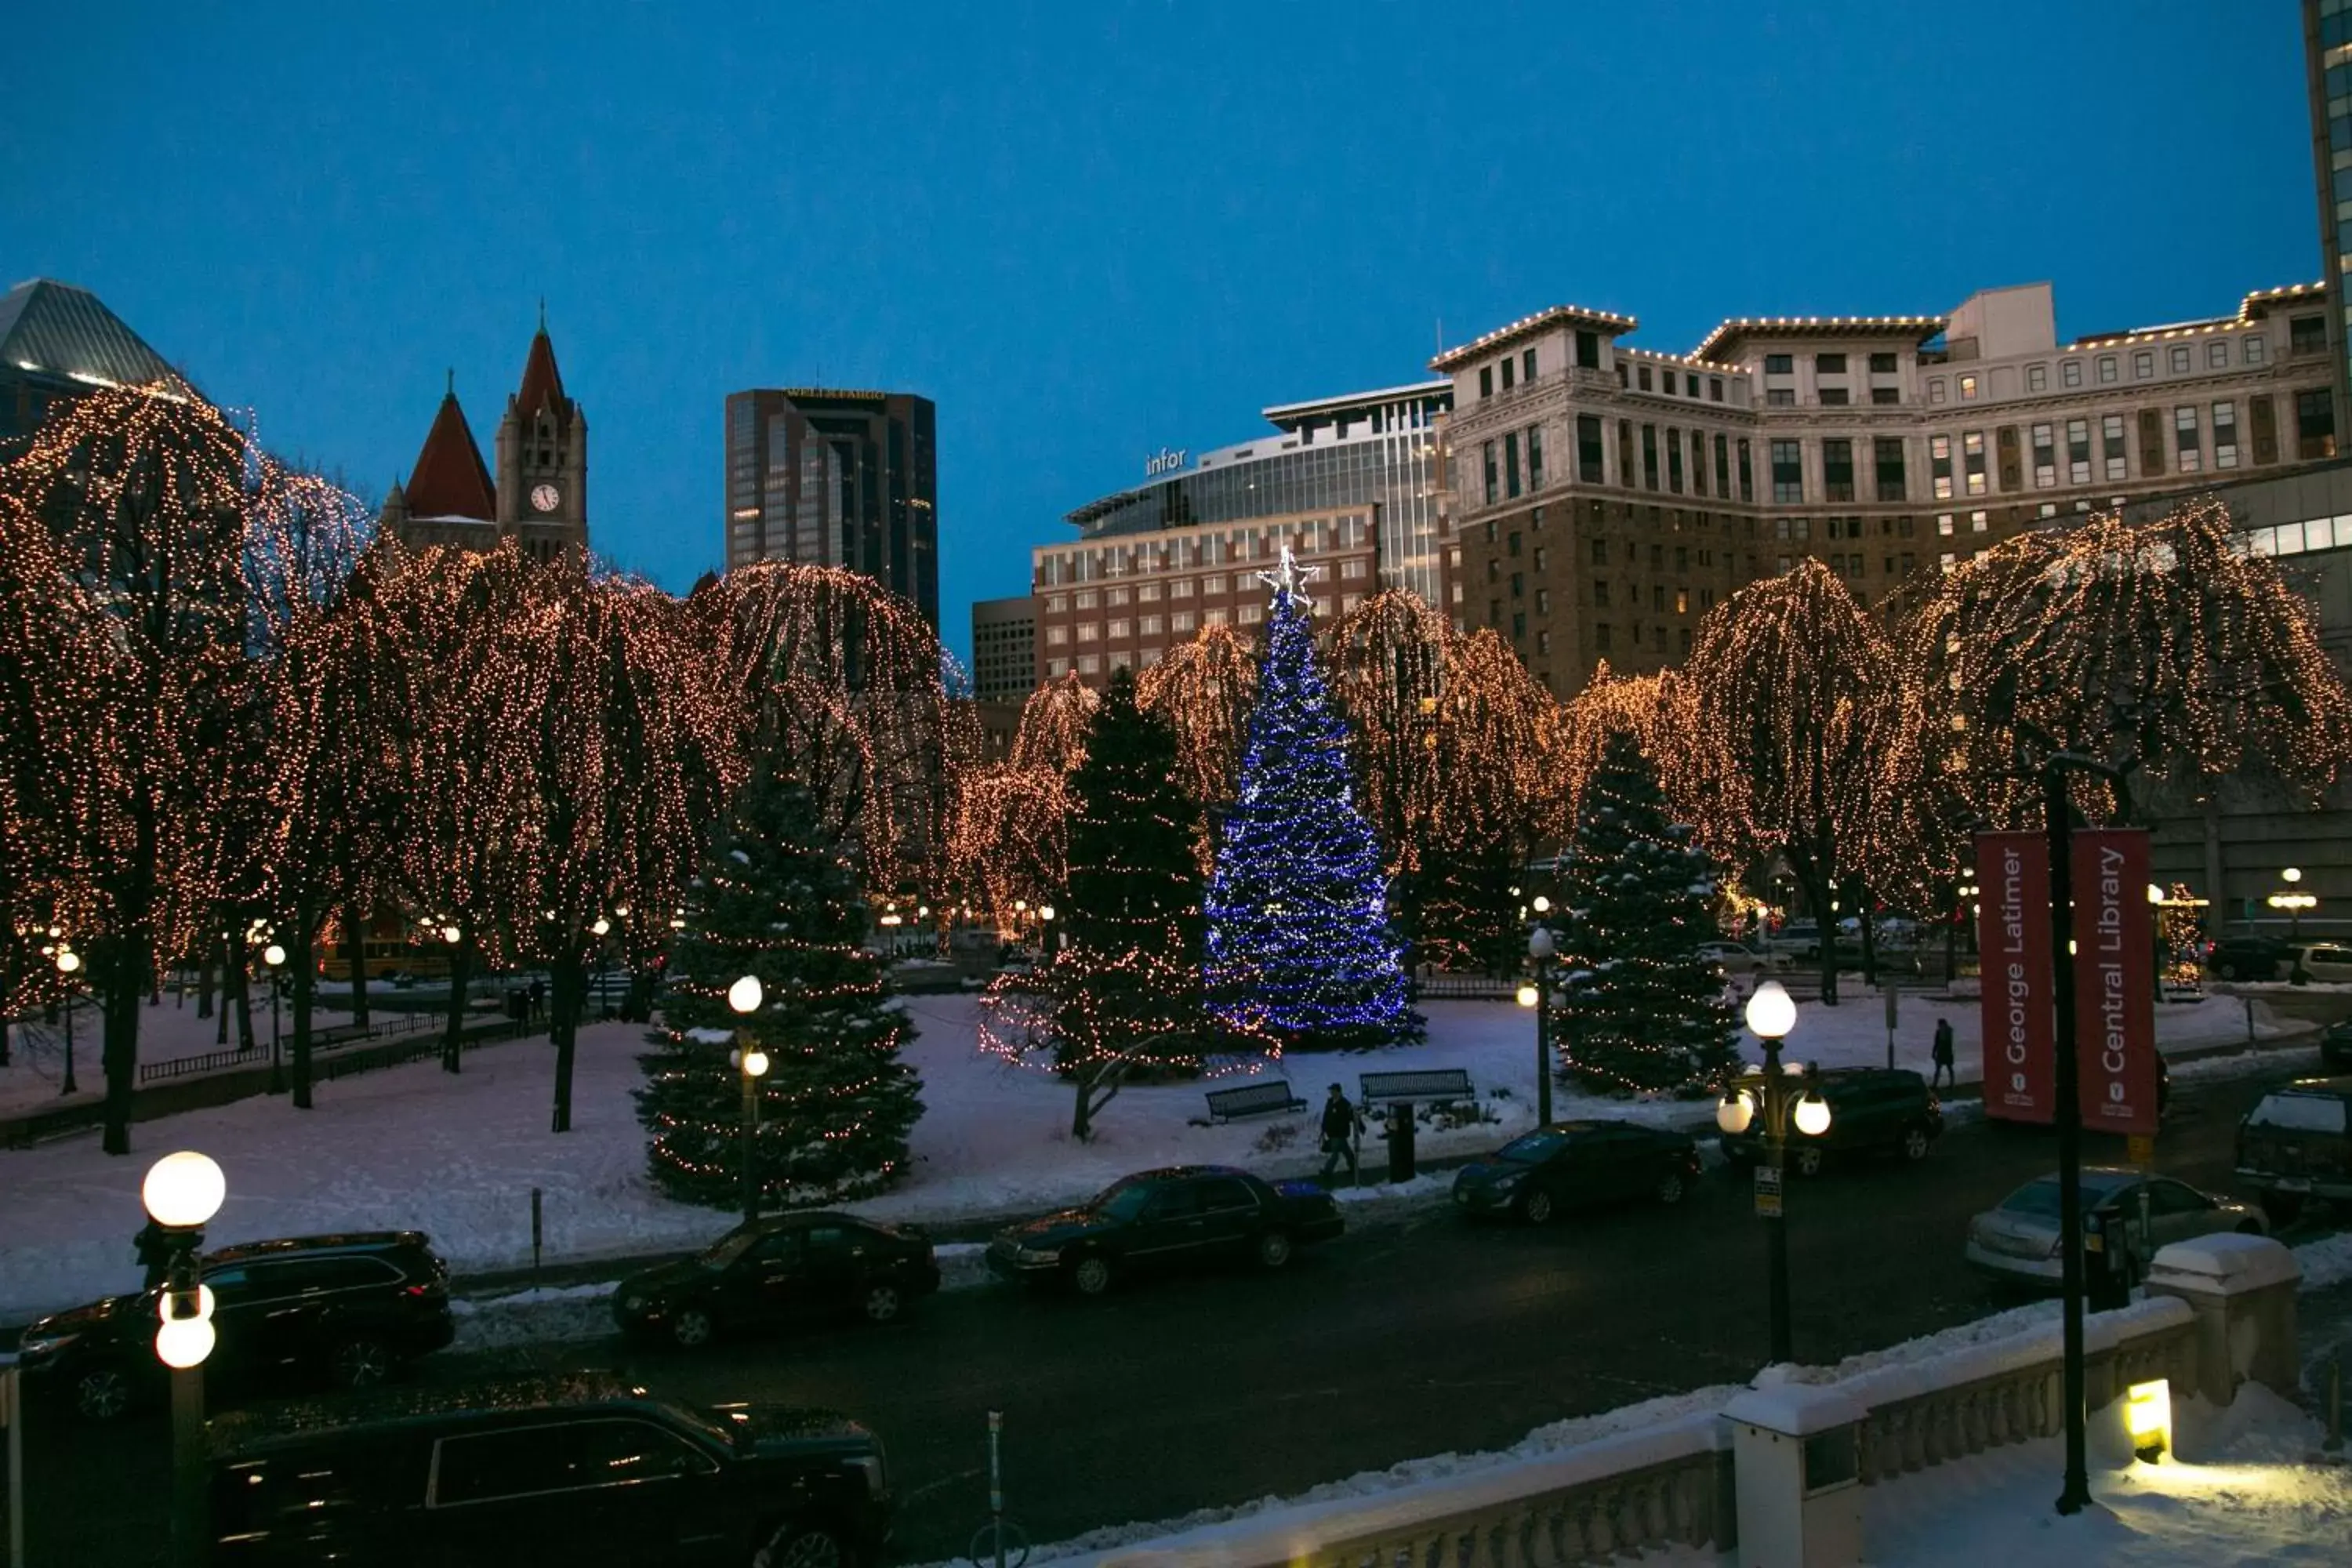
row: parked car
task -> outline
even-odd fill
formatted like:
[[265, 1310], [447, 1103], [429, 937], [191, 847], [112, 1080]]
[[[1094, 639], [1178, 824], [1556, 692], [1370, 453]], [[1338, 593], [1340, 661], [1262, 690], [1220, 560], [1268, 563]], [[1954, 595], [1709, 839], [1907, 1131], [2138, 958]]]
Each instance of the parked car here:
[[1810, 920], [1795, 920], [1785, 923], [1765, 939], [1763, 945], [1767, 950], [1790, 956], [1817, 950], [1821, 938], [1817, 923]]
[[1740, 942], [1727, 941], [1703, 942], [1697, 949], [1697, 956], [1727, 977], [1748, 977], [1784, 973], [1790, 967], [1789, 954], [1770, 949], [1756, 951]]
[[2240, 1122], [2234, 1164], [2237, 1180], [2255, 1190], [2264, 1213], [2276, 1224], [2290, 1223], [2308, 1198], [2315, 1196], [2337, 1200], [2352, 1198], [2352, 1078], [2307, 1079], [2267, 1093]]
[[1244, 1171], [1214, 1166], [1181, 1166], [1123, 1177], [1086, 1205], [1034, 1220], [1002, 1232], [990, 1245], [986, 1258], [992, 1272], [1021, 1280], [1066, 1282], [1083, 1295], [1098, 1296], [1126, 1275], [1246, 1259], [1267, 1270], [1285, 1266], [1297, 1247], [1338, 1237], [1345, 1225], [1330, 1195], [1312, 1182], [1269, 1183]]
[[[1907, 1161], [1923, 1160], [1945, 1127], [1939, 1101], [1920, 1074], [1908, 1069], [1844, 1068], [1821, 1073], [1817, 1084], [1832, 1112], [1830, 1126], [1822, 1135], [1807, 1135], [1790, 1127], [1787, 1162], [1802, 1175], [1817, 1174], [1828, 1160], [1865, 1152], [1898, 1152]], [[1765, 1129], [1760, 1116], [1743, 1133], [1719, 1133], [1720, 1147], [1727, 1160], [1750, 1164], [1761, 1162], [1765, 1154]]]
[[[230, 1384], [324, 1378], [347, 1388], [383, 1383], [404, 1362], [448, 1345], [454, 1336], [446, 1264], [419, 1231], [335, 1234], [246, 1244], [208, 1253], [201, 1262], [201, 1279], [214, 1291], [215, 1347], [206, 1363], [208, 1380]], [[65, 1394], [86, 1418], [109, 1419], [162, 1394], [166, 1378], [152, 1347], [160, 1310], [153, 1290], [108, 1299], [39, 1320], [24, 1331], [17, 1352], [26, 1377]]]
[[2323, 1065], [2329, 1067], [2352, 1067], [2352, 1018], [2330, 1025], [2324, 1030], [2319, 1047]]
[[860, 1315], [877, 1324], [896, 1320], [911, 1301], [938, 1290], [940, 1273], [931, 1242], [912, 1228], [881, 1226], [844, 1215], [817, 1213], [763, 1219], [739, 1226], [698, 1256], [638, 1272], [623, 1279], [612, 1298], [614, 1319], [625, 1334], [641, 1338], [662, 1333], [682, 1347], [700, 1347], [719, 1334], [751, 1328]]
[[754, 1565], [758, 1568], [875, 1568], [887, 1539], [891, 1499], [883, 1447], [862, 1426], [829, 1412], [751, 1404], [698, 1407], [655, 1397], [609, 1373], [579, 1373], [457, 1388], [388, 1390], [362, 1398], [229, 1413], [211, 1424], [212, 1562], [257, 1568], [331, 1563], [351, 1568], [532, 1562]]
[[2299, 983], [2334, 983], [2352, 981], [2352, 947], [2336, 943], [2291, 944], [2284, 950], [2287, 977]]
[[2205, 967], [2222, 980], [2236, 982], [2268, 981], [2282, 978], [2289, 953], [2286, 942], [2268, 936], [2244, 934], [2221, 937], [2208, 946]]
[[1528, 1132], [1458, 1172], [1453, 1190], [1456, 1206], [1473, 1216], [1507, 1213], [1528, 1224], [1543, 1225], [1563, 1209], [1645, 1199], [1670, 1205], [1680, 1202], [1700, 1172], [1700, 1162], [1694, 1141], [1684, 1133], [1621, 1121], [1581, 1121], [1551, 1124]]
[[[2244, 1204], [2215, 1197], [2168, 1176], [2146, 1177], [2132, 1168], [2084, 1167], [2080, 1177], [2084, 1218], [2109, 1217], [2126, 1250], [2127, 1278], [2143, 1279], [2153, 1253], [2170, 1243], [2221, 1232], [2264, 1233], [2263, 1218]], [[1993, 1209], [1977, 1215], [1969, 1222], [1965, 1247], [1966, 1260], [1978, 1270], [2001, 1281], [2047, 1288], [2062, 1283], [2059, 1177], [2053, 1173], [2020, 1186]], [[2147, 1196], [2145, 1221], [2140, 1199], [2144, 1189]]]

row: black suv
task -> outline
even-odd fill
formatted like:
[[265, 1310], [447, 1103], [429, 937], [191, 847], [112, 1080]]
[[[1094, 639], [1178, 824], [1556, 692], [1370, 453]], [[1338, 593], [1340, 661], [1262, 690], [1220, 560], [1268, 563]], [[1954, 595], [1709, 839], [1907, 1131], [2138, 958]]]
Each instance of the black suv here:
[[760, 1220], [741, 1225], [698, 1256], [643, 1271], [623, 1279], [612, 1303], [618, 1327], [633, 1338], [665, 1333], [682, 1347], [698, 1348], [723, 1331], [856, 1314], [877, 1324], [896, 1320], [911, 1300], [937, 1291], [940, 1275], [930, 1242], [910, 1228], [883, 1226], [846, 1215], [823, 1213]]
[[490, 1568], [521, 1563], [792, 1568], [873, 1568], [886, 1545], [890, 1500], [882, 1447], [864, 1427], [831, 1413], [767, 1405], [723, 1405], [702, 1409], [656, 1397], [611, 1373], [583, 1373], [451, 1388], [384, 1390], [356, 1398], [235, 1412], [212, 1423], [211, 1535], [218, 1565], [340, 1563], [346, 1568]]
[[1330, 1195], [1312, 1182], [1268, 1182], [1247, 1172], [1215, 1166], [1183, 1166], [1142, 1173], [1121, 1179], [1084, 1207], [1056, 1213], [1009, 1228], [990, 1243], [986, 1257], [992, 1273], [1019, 1280], [1066, 1282], [1085, 1296], [1100, 1296], [1122, 1275], [1246, 1260], [1269, 1270], [1287, 1264], [1297, 1247], [1339, 1237], [1345, 1225]]
[[2246, 982], [2267, 981], [2278, 978], [2292, 954], [2286, 942], [2269, 936], [2243, 934], [2222, 937], [2210, 945], [2205, 963], [2210, 972], [2227, 981]]
[[[1897, 1152], [1909, 1161], [1923, 1160], [1944, 1128], [1939, 1101], [1918, 1072], [1904, 1069], [1853, 1068], [1829, 1070], [1819, 1075], [1818, 1086], [1832, 1112], [1830, 1127], [1820, 1136], [1809, 1136], [1790, 1128], [1788, 1163], [1801, 1174], [1817, 1174], [1827, 1158], [1862, 1152]], [[1731, 1162], [1753, 1164], [1765, 1158], [1765, 1128], [1759, 1115], [1742, 1134], [1720, 1134], [1721, 1152]]]
[[[202, 1259], [202, 1279], [215, 1293], [216, 1347], [205, 1364], [208, 1375], [230, 1383], [287, 1376], [327, 1377], [343, 1387], [364, 1387], [384, 1381], [404, 1361], [446, 1346], [455, 1335], [447, 1292], [448, 1268], [419, 1231], [335, 1235], [250, 1243], [213, 1251]], [[115, 1297], [42, 1319], [25, 1331], [17, 1352], [27, 1377], [68, 1394], [80, 1415], [106, 1420], [161, 1393], [165, 1378], [152, 1344], [160, 1319], [155, 1291]]]

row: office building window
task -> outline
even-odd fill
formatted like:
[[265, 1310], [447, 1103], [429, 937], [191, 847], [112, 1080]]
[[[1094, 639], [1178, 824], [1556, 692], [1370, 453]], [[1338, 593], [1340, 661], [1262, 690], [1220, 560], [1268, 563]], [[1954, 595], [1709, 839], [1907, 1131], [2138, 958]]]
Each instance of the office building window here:
[[1777, 503], [1801, 502], [1803, 499], [1801, 456], [1799, 443], [1793, 440], [1773, 440], [1770, 444], [1770, 458], [1772, 472], [1772, 499]]
[[1959, 396], [1962, 401], [1974, 401], [1978, 395], [1978, 378], [1973, 374], [1964, 374], [1958, 377]]
[[1057, 647], [1066, 645], [1068, 640], [1068, 627], [1057, 625], [1047, 627], [1046, 641], [1049, 647]]
[[2073, 419], [2066, 422], [2066, 434], [2070, 484], [2078, 485], [2091, 483], [2090, 442], [2087, 419]]
[[1710, 400], [1719, 403], [1724, 402], [1724, 382], [1720, 376], [1709, 376], [1708, 381], [1708, 395]]
[[1729, 496], [1731, 480], [1727, 437], [1720, 433], [1713, 437], [1715, 480], [1715, 493], [1720, 496]]
[[1939, 500], [1950, 499], [1954, 492], [1954, 482], [1950, 437], [1939, 435], [1929, 437], [1931, 462], [1931, 485], [1933, 497]]
[[2022, 476], [2018, 427], [2012, 425], [2006, 425], [1999, 428], [1996, 437], [1998, 458], [1998, 484], [2000, 490], [2010, 492], [2022, 488]]
[[2191, 349], [2186, 344], [2172, 346], [2169, 354], [2169, 363], [2171, 371], [2176, 374], [2185, 374], [2192, 369]]
[[1845, 374], [1847, 368], [1847, 356], [1842, 353], [1821, 353], [1816, 354], [1816, 374]]
[[1766, 393], [1766, 403], [1768, 406], [1793, 406], [1797, 401], [1794, 389], [1787, 387], [1768, 387]]
[[2266, 340], [2257, 334], [2249, 334], [2242, 340], [2242, 356], [2244, 363], [2250, 366], [2259, 366], [2266, 362]]
[[2133, 373], [2136, 379], [2147, 379], [2154, 374], [2154, 355], [2152, 351], [2137, 351], [2133, 357]]
[[1189, 578], [1179, 578], [1171, 581], [1169, 585], [1169, 597], [1173, 598], [1188, 598], [1192, 596], [1195, 591], [1195, 582]]
[[1655, 491], [1659, 487], [1659, 458], [1656, 426], [1645, 423], [1641, 429], [1643, 479], [1644, 488]]
[[1228, 619], [1228, 612], [1222, 607], [1206, 609], [1202, 614], [1203, 626], [1218, 626], [1226, 624]]
[[2119, 378], [2119, 364], [2116, 355], [2102, 355], [2097, 358], [2097, 379], [2101, 384], [2115, 384]]
[[1592, 564], [1606, 565], [1608, 557], [1607, 541], [1603, 538], [1596, 537], [1590, 541], [1590, 552]]
[[2070, 359], [2061, 363], [2062, 383], [2065, 388], [2078, 388], [2084, 384], [2081, 361]]
[[2175, 409], [2175, 444], [2178, 466], [2180, 473], [2199, 472], [2202, 467], [2198, 414], [2195, 405], [2182, 405]]
[[2298, 455], [2303, 460], [2333, 457], [2336, 452], [2331, 392], [2325, 387], [2300, 391], [2296, 395]]
[[1574, 334], [1576, 363], [1580, 368], [1599, 369], [1600, 365], [1598, 333], [1589, 331], [1579, 331]]
[[1971, 532], [1981, 533], [1989, 531], [1989, 511], [1982, 510], [1970, 511], [1969, 517]]
[[2047, 366], [2042, 364], [2033, 364], [2026, 368], [2026, 387], [2029, 392], [2042, 392], [2046, 390], [2047, 379]]
[[1261, 620], [1263, 613], [1263, 606], [1255, 601], [1241, 605], [1237, 610], [1237, 623], [1245, 625], [1255, 624]]
[[1694, 399], [1698, 397], [1700, 393], [1699, 379], [1696, 374], [1685, 373], [1684, 377], [1685, 395]]
[[1097, 640], [1101, 629], [1099, 622], [1084, 622], [1076, 626], [1076, 640], [1082, 643]]
[[1955, 514], [1944, 513], [1937, 516], [1937, 531], [1939, 536], [1951, 536], [1955, 531]]
[[1595, 623], [1593, 629], [1593, 639], [1596, 651], [1606, 652], [1611, 649], [1611, 626], [1607, 623]]
[[1516, 499], [1521, 492], [1519, 457], [1519, 437], [1517, 432], [1509, 432], [1504, 438], [1504, 468], [1506, 496]]
[[1958, 558], [1955, 552], [1944, 552], [1939, 554], [1939, 566], [1942, 573], [1948, 575], [1957, 570]]
[[2106, 415], [2102, 419], [2102, 452], [2105, 478], [2109, 480], [2118, 480], [2127, 477], [2124, 417], [2119, 415]]
[[2311, 315], [2293, 318], [2290, 321], [2290, 354], [2324, 352], [2326, 347], [2325, 321], [2323, 316]]
[[1750, 441], [1744, 437], [1738, 439], [1737, 448], [1739, 499], [1744, 502], [1752, 501], [1754, 494]]
[[1098, 673], [1100, 668], [1100, 657], [1094, 654], [1080, 655], [1076, 660], [1077, 672], [1083, 675], [1089, 675]]
[[1365, 576], [1367, 562], [1360, 556], [1347, 559], [1341, 563], [1339, 574], [1342, 579], [1350, 580], [1360, 580]]
[[1946, 401], [1946, 383], [1942, 377], [1930, 378], [1928, 384], [1929, 400], [1931, 404], [1939, 405]]
[[1868, 357], [1868, 369], [1874, 374], [1895, 374], [1898, 368], [1897, 353], [1890, 352], [1874, 352]]
[[1967, 493], [1971, 496], [1986, 494], [1987, 485], [1986, 458], [1983, 434], [1979, 431], [1964, 432], [1963, 440], [1964, 469]]
[[1847, 405], [1849, 402], [1849, 389], [1840, 386], [1823, 386], [1817, 391], [1822, 405], [1841, 406]]
[[1162, 617], [1157, 615], [1144, 616], [1139, 619], [1140, 635], [1150, 637], [1160, 635], [1162, 631]]
[[1894, 386], [1875, 385], [1871, 388], [1871, 400], [1874, 405], [1889, 405], [1899, 404], [1901, 398], [1900, 388]]
[[1689, 458], [1692, 489], [1695, 494], [1704, 496], [1708, 493], [1706, 451], [1706, 439], [1704, 432], [1694, 430], [1689, 433]]
[[1195, 628], [1195, 615], [1190, 611], [1172, 612], [1170, 617], [1170, 625], [1172, 631], [1189, 633]]
[[1501, 390], [1507, 391], [1515, 386], [1515, 362], [1507, 355], [1499, 363]]
[[1653, 584], [1652, 588], [1652, 607], [1654, 612], [1664, 613], [1665, 606], [1665, 585]]
[[1672, 493], [1682, 494], [1684, 479], [1682, 433], [1679, 429], [1670, 427], [1666, 433], [1668, 488]]
[[2214, 462], [2215, 468], [2224, 469], [2236, 468], [2238, 461], [2238, 441], [2234, 403], [2227, 401], [2215, 402], [2211, 407]]
[[1549, 613], [1549, 596], [1547, 589], [1539, 587], [1535, 591], [1534, 601], [1536, 613], [1541, 615]]
[[1496, 504], [1500, 500], [1500, 486], [1496, 443], [1490, 440], [1482, 444], [1485, 502], [1488, 505]]
[[1549, 647], [1549, 631], [1539, 629], [1536, 635], [1536, 649], [1538, 654], [1548, 654]]
[[1528, 427], [1526, 433], [1526, 442], [1528, 463], [1528, 487], [1530, 490], [1541, 489], [1545, 482], [1541, 430], [1540, 426]]
[[1052, 658], [1047, 661], [1046, 668], [1049, 678], [1057, 679], [1069, 671], [1069, 661], [1065, 658]]
[[1578, 453], [1578, 476], [1580, 482], [1590, 484], [1603, 483], [1603, 450], [1601, 418], [1597, 416], [1579, 415], [1576, 421]]
[[1874, 451], [1877, 500], [1884, 501], [1899, 501], [1906, 498], [1904, 440], [1900, 437], [1874, 437]]
[[1822, 445], [1825, 499], [1831, 502], [1852, 501], [1854, 498], [1853, 440], [1845, 437], [1825, 438]]
[[1645, 392], [1653, 390], [1653, 374], [1650, 366], [1643, 364], [1635, 366], [1636, 382], [1638, 389]]
[[1765, 374], [1769, 375], [1785, 375], [1793, 373], [1793, 357], [1788, 353], [1769, 353], [1765, 359]]
[[1131, 622], [1125, 618], [1111, 619], [1108, 625], [1108, 637], [1111, 640], [1127, 640], [1131, 635]]
[[2215, 338], [2208, 343], [2208, 366], [2213, 369], [2225, 369], [2229, 363], [2229, 341], [2224, 338]]
[[1523, 351], [1521, 358], [1521, 372], [1523, 380], [1531, 383], [1537, 379], [1538, 350], [1531, 346]]
[[1494, 392], [1494, 374], [1492, 366], [1482, 366], [1479, 372], [1479, 395], [1482, 399], [1491, 397]]
[[2032, 426], [2032, 458], [2034, 466], [2034, 483], [2037, 488], [2053, 488], [2056, 483], [2056, 475], [2053, 425], [2048, 423], [2037, 423]]

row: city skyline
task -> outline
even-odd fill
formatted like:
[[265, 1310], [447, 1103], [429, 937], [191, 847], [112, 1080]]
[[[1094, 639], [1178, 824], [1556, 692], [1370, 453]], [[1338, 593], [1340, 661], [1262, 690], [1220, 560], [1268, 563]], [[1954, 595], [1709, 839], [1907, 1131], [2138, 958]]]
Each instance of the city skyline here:
[[[1150, 454], [1248, 438], [1260, 406], [1418, 380], [1441, 332], [1449, 346], [1565, 298], [1642, 314], [1644, 343], [1685, 351], [1727, 314], [1939, 310], [1978, 286], [2053, 280], [2066, 337], [2200, 314], [2219, 296], [2316, 278], [2298, 30], [2181, 4], [2119, 30], [2096, 8], [1993, 8], [1961, 39], [1907, 15], [1845, 5], [1801, 26], [1700, 5], [1603, 20], [1501, 7], [1447, 33], [1402, 6], [1354, 16], [1341, 32], [1279, 14], [1237, 36], [1163, 6], [1026, 8], [989, 26], [944, 9], [888, 64], [811, 63], [789, 25], [735, 20], [727, 31], [608, 13], [548, 37], [452, 11], [393, 51], [370, 29], [288, 30], [271, 7], [203, 26], [138, 7], [95, 28], [37, 15], [21, 36], [57, 68], [28, 86], [20, 156], [0, 172], [0, 201], [21, 218], [0, 267], [89, 287], [215, 398], [255, 410], [265, 443], [343, 477], [373, 504], [414, 458], [419, 424], [452, 364], [469, 406], [490, 407], [543, 294], [571, 385], [597, 414], [598, 549], [679, 593], [719, 561], [724, 397], [743, 385], [904, 386], [939, 405], [941, 633], [968, 657], [970, 602], [1021, 591], [1033, 546], [1067, 539], [1069, 510], [1142, 480]], [[240, 73], [255, 87], [221, 116], [179, 116], [166, 79]], [[512, 89], [454, 102], [434, 84], [503, 59]], [[1694, 37], [1738, 79], [1690, 81]], [[62, 84], [113, 81], [99, 118]], [[797, 126], [829, 126], [823, 155], [796, 155]], [[766, 96], [805, 70], [791, 116]], [[866, 141], [838, 133], [887, 103]]]

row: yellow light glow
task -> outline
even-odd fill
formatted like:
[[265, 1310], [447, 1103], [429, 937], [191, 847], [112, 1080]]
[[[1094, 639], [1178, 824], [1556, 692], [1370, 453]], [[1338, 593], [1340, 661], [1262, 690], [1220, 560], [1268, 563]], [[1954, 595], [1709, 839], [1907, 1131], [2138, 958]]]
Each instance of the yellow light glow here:
[[1533, 1008], [1536, 1005], [1538, 998], [1537, 987], [1530, 984], [1519, 985], [1516, 994], [1517, 1003], [1521, 1007]]
[[771, 1064], [767, 1053], [755, 1049], [744, 1054], [741, 1059], [741, 1070], [751, 1078], [757, 1079], [765, 1075]]
[[212, 1322], [201, 1318], [177, 1320], [163, 1325], [157, 1332], [155, 1342], [158, 1357], [167, 1367], [182, 1370], [200, 1365], [213, 1351], [216, 1337]]
[[2170, 1450], [2171, 1421], [2168, 1381], [2159, 1379], [2132, 1385], [2127, 1389], [2125, 1414], [2127, 1431], [2140, 1458], [2147, 1460]]

